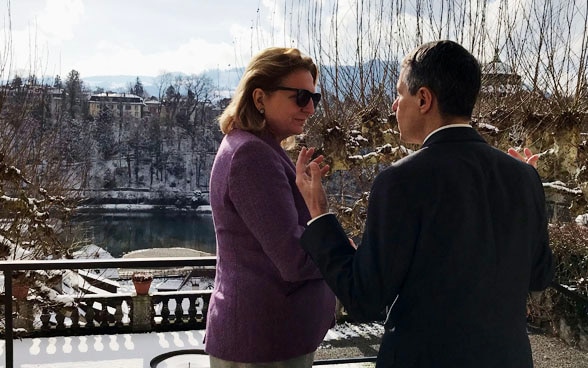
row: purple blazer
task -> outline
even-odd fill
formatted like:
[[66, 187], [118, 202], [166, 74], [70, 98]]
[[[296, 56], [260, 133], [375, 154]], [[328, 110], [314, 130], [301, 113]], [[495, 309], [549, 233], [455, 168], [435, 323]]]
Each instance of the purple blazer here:
[[211, 173], [210, 198], [217, 242], [217, 262], [215, 286], [209, 306], [206, 329], [206, 353], [221, 359], [245, 363], [279, 361], [313, 352], [322, 341], [327, 331], [334, 323], [335, 297], [324, 281], [318, 269], [298, 243], [310, 216], [303, 199], [295, 184], [295, 167], [291, 160], [275, 139], [267, 134], [257, 135], [236, 129], [225, 136], [218, 150]]

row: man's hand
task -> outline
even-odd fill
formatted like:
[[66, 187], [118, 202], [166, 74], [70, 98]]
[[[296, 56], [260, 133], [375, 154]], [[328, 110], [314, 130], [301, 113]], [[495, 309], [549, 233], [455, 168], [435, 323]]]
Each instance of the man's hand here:
[[326, 193], [322, 185], [321, 179], [329, 171], [329, 165], [324, 165], [321, 169], [320, 165], [324, 159], [323, 155], [311, 160], [316, 149], [303, 147], [300, 152], [296, 164], [296, 184], [304, 199], [312, 218], [314, 218], [328, 212], [328, 206]]
[[524, 151], [525, 157], [522, 156], [517, 150], [513, 148], [509, 148], [507, 153], [514, 157], [531, 165], [535, 168], [537, 168], [537, 163], [539, 158], [539, 154], [533, 154], [531, 150], [529, 148], [525, 148]]

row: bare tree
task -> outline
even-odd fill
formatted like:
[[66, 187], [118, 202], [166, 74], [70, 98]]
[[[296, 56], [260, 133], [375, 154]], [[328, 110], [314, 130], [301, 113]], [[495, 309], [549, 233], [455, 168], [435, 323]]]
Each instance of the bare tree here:
[[[35, 70], [31, 69], [25, 82], [16, 75], [14, 83], [7, 82], [11, 73], [12, 49], [9, 25], [0, 63], [0, 80], [7, 81], [0, 84], [0, 259], [48, 259], [70, 258], [72, 251], [79, 245], [77, 236], [66, 236], [65, 229], [79, 198], [78, 194], [85, 177], [87, 167], [64, 156], [62, 150], [63, 132], [48, 120], [51, 111], [47, 104], [47, 97], [50, 86], [43, 84], [36, 76]], [[27, 282], [36, 294], [42, 296], [54, 292], [50, 290], [59, 272], [28, 271], [12, 274], [16, 281]], [[35, 298], [34, 302], [46, 305], [55, 301], [46, 298]], [[10, 2], [8, 2], [8, 23], [10, 26]]]
[[[371, 0], [340, 1], [284, 0], [272, 8], [271, 25], [283, 35], [271, 35], [271, 41], [259, 39], [263, 33], [253, 29], [252, 43], [262, 46], [283, 39], [285, 46], [295, 46], [310, 54], [320, 66], [319, 87], [324, 97], [319, 110], [309, 123], [304, 143], [318, 147], [328, 157], [333, 170], [328, 184], [333, 197], [334, 207], [347, 214], [352, 213], [348, 227], [361, 234], [362, 213], [371, 181], [382, 165], [400, 158], [416, 148], [404, 145], [398, 138], [392, 104], [396, 96], [395, 88], [401, 58], [420, 43], [440, 39], [452, 39], [464, 45], [481, 61], [484, 71], [483, 84], [489, 93], [482, 93], [476, 108], [473, 124], [478, 124], [489, 141], [501, 149], [525, 145], [543, 154], [539, 168], [541, 175], [547, 180], [559, 180], [574, 188], [583, 188], [584, 195], [576, 198], [570, 207], [577, 213], [585, 212], [588, 200], [588, 170], [585, 165], [587, 159], [580, 134], [585, 127], [588, 90], [586, 74], [588, 35], [588, 3], [578, 0], [559, 2], [532, 0], [521, 1], [455, 0]], [[496, 75], [510, 78], [508, 82], [496, 83]]]

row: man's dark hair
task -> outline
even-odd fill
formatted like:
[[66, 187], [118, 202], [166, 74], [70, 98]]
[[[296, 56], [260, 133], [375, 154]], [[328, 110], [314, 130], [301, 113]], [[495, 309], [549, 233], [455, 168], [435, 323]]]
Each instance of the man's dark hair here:
[[414, 95], [420, 87], [429, 87], [438, 99], [440, 113], [445, 116], [457, 116], [470, 118], [481, 86], [481, 66], [474, 56], [458, 43], [447, 40], [442, 40], [423, 44], [415, 49], [404, 58], [402, 65], [405, 71], [404, 76], [404, 81], [407, 85], [410, 94]]

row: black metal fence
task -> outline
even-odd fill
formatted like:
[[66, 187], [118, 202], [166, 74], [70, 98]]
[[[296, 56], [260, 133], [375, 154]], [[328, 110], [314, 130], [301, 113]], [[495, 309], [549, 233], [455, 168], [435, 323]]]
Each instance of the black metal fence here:
[[14, 351], [13, 313], [12, 298], [13, 294], [12, 275], [15, 271], [32, 270], [69, 270], [84, 269], [107, 268], [121, 268], [125, 269], [136, 268], [169, 268], [190, 266], [197, 267], [201, 267], [216, 266], [216, 257], [211, 256], [209, 257], [186, 257], [164, 258], [110, 259], [86, 260], [87, 259], [65, 260], [31, 260], [27, 261], [23, 260], [5, 261], [0, 262], [0, 270], [4, 275], [4, 302], [5, 340], [5, 358], [6, 368], [13, 368], [14, 364]]

